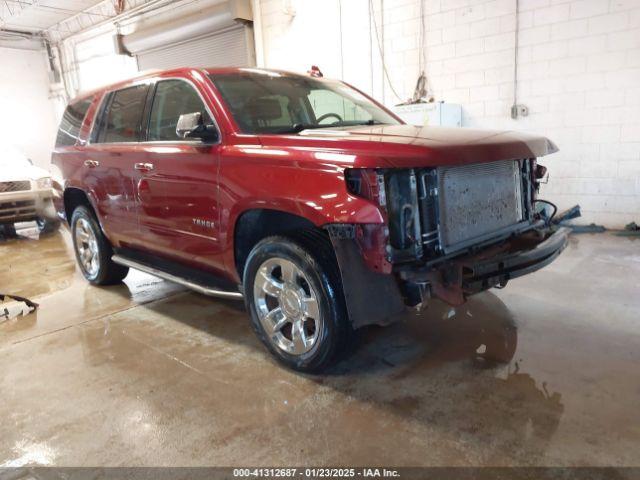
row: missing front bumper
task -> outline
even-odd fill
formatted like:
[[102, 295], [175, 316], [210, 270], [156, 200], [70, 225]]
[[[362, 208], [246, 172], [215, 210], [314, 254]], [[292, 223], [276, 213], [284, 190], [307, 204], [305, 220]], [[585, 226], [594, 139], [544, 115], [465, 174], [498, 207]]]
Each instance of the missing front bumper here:
[[564, 227], [553, 232], [549, 230], [534, 230], [511, 239], [497, 246], [489, 247], [475, 253], [454, 258], [433, 269], [414, 269], [401, 272], [401, 277], [405, 282], [406, 291], [419, 293], [420, 298], [415, 298], [414, 304], [422, 303], [428, 297], [435, 296], [453, 305], [463, 304], [468, 296], [491, 288], [505, 286], [509, 280], [531, 273], [544, 267], [554, 261], [567, 246], [569, 230]]
[[465, 266], [462, 282], [462, 289], [468, 293], [476, 293], [499, 285], [503, 285], [510, 280], [536, 271], [546, 266], [555, 260], [566, 247], [568, 243], [569, 228], [560, 228], [530, 250], [522, 251], [500, 255], [494, 258], [477, 261]]
[[347, 310], [354, 329], [371, 324], [383, 325], [393, 322], [406, 306], [423, 306], [430, 297], [437, 297], [452, 305], [462, 305], [468, 296], [493, 287], [505, 285], [509, 280], [539, 270], [556, 259], [568, 243], [569, 229], [562, 228], [554, 232], [549, 229], [535, 229], [513, 237], [496, 245], [477, 250], [472, 254], [468, 254], [446, 260], [436, 266], [426, 266], [406, 265], [391, 275], [374, 271], [366, 265], [362, 253], [355, 240], [345, 235], [339, 235], [334, 231], [330, 232], [341, 276]]

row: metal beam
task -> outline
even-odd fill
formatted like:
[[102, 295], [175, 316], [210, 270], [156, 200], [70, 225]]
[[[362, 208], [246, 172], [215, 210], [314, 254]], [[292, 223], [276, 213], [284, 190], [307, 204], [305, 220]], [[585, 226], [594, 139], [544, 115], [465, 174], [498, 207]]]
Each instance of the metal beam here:
[[43, 42], [44, 38], [41, 34], [20, 30], [0, 28], [0, 46], [7, 48], [34, 50], [39, 50], [43, 48]]
[[[105, 0], [73, 16], [61, 21], [46, 29], [52, 41], [56, 42], [75, 34], [83, 32], [93, 27], [101, 26], [107, 23], [115, 23], [120, 19], [124, 18], [142, 9], [146, 9], [157, 4], [163, 4], [170, 3], [169, 0], [126, 0], [124, 13], [117, 14], [115, 3], [111, 0]], [[96, 11], [102, 16], [107, 18], [96, 18]], [[51, 33], [58, 33], [57, 37]]]
[[[12, 18], [16, 19], [23, 16], [26, 11], [32, 12], [41, 11], [45, 11], [61, 15], [67, 17], [51, 25], [34, 27], [29, 27], [35, 30], [44, 31], [53, 27], [53, 30], [58, 30], [70, 33], [77, 31], [77, 28], [72, 29], [68, 28], [63, 30], [55, 28], [55, 26], [66, 21], [70, 18], [75, 18], [82, 14], [94, 19], [95, 22], [107, 20], [113, 16], [113, 13], [98, 11], [93, 8], [97, 5], [81, 10], [71, 9], [50, 5], [40, 3], [40, 0], [0, 0], [0, 26], [10, 24]], [[81, 21], [79, 23], [80, 29], [85, 28], [86, 23]]]
[[108, 15], [92, 12], [88, 9], [75, 10], [66, 8], [42, 4], [36, 0], [32, 0], [31, 2], [24, 0], [4, 0], [6, 4], [11, 4], [18, 5], [21, 11], [31, 8], [54, 11], [75, 16], [80, 13], [85, 13], [91, 15], [99, 16], [104, 18], [108, 18]]

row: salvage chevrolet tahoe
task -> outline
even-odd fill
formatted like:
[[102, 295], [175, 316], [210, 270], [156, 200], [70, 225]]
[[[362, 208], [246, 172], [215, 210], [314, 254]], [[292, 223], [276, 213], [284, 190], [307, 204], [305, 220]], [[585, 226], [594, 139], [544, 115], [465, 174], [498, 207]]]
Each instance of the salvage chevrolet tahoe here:
[[389, 324], [407, 306], [420, 307], [436, 296], [454, 305], [463, 303], [467, 296], [494, 287], [503, 287], [509, 280], [534, 271], [552, 262], [568, 243], [565, 229], [553, 230], [535, 208], [538, 185], [545, 170], [535, 159], [558, 150], [549, 139], [520, 133], [410, 126], [366, 95], [343, 82], [265, 69], [183, 69], [146, 75], [83, 95], [69, 105], [52, 160], [59, 170], [58, 212], [69, 223], [79, 267], [88, 281], [99, 286], [121, 281], [131, 267], [183, 284], [203, 293], [228, 298], [244, 298], [252, 325], [260, 339], [277, 359], [296, 370], [314, 372], [328, 367], [348, 346], [352, 331], [368, 324]]

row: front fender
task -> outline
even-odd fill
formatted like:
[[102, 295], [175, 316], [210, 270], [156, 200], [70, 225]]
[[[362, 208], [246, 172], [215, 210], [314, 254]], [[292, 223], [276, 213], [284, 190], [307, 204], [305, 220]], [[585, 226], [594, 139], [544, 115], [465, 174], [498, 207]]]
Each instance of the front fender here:
[[312, 166], [303, 166], [294, 162], [279, 163], [257, 161], [262, 159], [241, 160], [222, 161], [220, 190], [221, 210], [221, 226], [227, 241], [232, 240], [235, 224], [240, 215], [251, 209], [271, 209], [296, 215], [305, 218], [316, 226], [345, 223], [350, 224], [384, 224], [384, 217], [379, 207], [369, 200], [352, 195], [347, 190], [343, 169], [332, 165], [316, 164]]
[[232, 231], [237, 220], [243, 213], [255, 209], [266, 209], [279, 211], [296, 215], [305, 218], [318, 227], [328, 224], [378, 224], [383, 223], [383, 218], [379, 208], [369, 201], [348, 195], [350, 199], [345, 209], [341, 206], [345, 204], [345, 198], [340, 201], [336, 199], [336, 203], [331, 203], [327, 200], [319, 202], [311, 197], [303, 198], [262, 198], [254, 197], [243, 199], [231, 208], [228, 218], [228, 224]]

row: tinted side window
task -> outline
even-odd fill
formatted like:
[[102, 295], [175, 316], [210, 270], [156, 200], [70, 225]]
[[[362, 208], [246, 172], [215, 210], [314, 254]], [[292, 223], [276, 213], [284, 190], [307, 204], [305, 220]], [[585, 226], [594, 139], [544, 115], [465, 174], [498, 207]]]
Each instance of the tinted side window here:
[[199, 112], [203, 114], [203, 120], [205, 124], [211, 124], [211, 119], [202, 100], [192, 85], [184, 81], [178, 80], [165, 80], [157, 83], [149, 123], [148, 141], [174, 141], [183, 139], [176, 134], [176, 128], [180, 115], [185, 114]]
[[148, 85], [139, 85], [117, 91], [112, 94], [110, 103], [104, 113], [104, 117], [101, 122], [100, 128], [100, 132], [97, 139], [98, 143], [129, 142], [135, 142], [140, 140], [141, 120], [147, 93]]
[[72, 146], [76, 143], [85, 116], [94, 98], [89, 98], [67, 106], [63, 115], [56, 139], [56, 147], [65, 146]]

